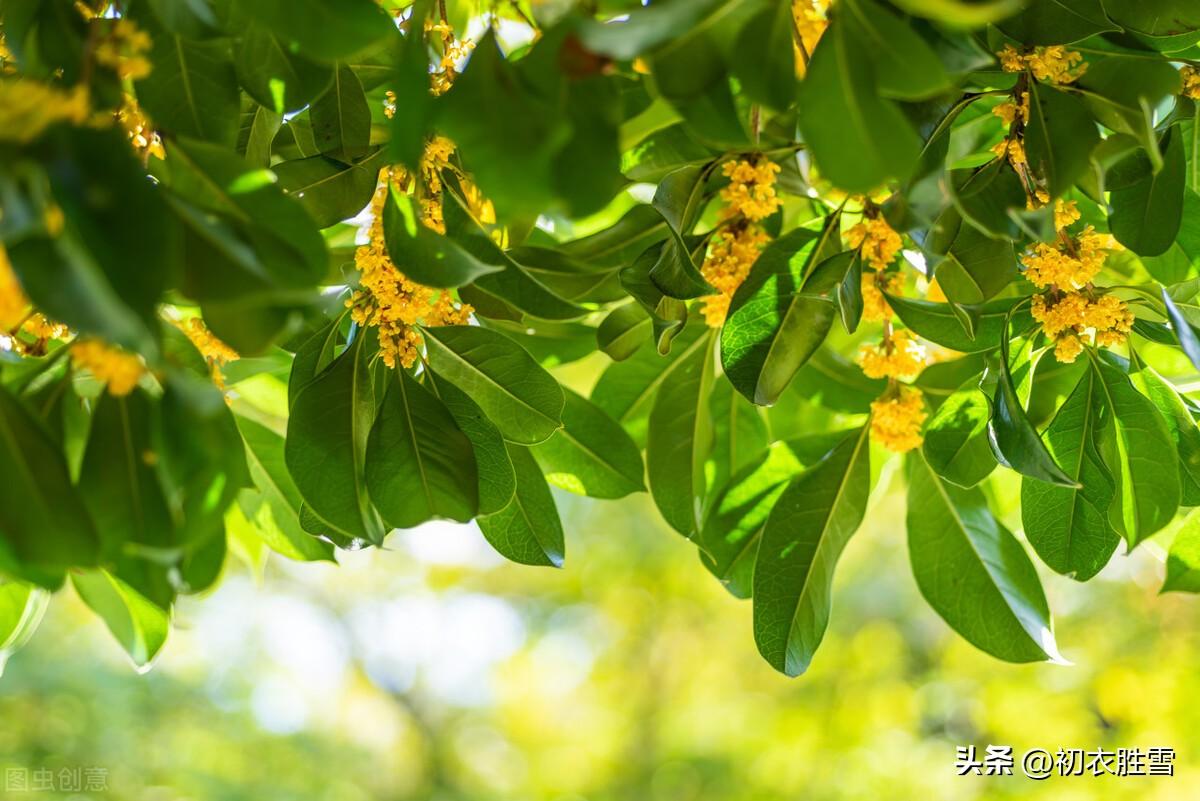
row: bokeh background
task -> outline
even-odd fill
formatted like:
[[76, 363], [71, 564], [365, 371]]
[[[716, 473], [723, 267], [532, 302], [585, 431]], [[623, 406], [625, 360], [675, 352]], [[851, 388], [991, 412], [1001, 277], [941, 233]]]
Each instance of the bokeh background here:
[[[749, 604], [730, 597], [704, 570], [693, 547], [661, 526], [645, 495], [602, 505], [560, 494], [568, 536], [568, 565], [562, 570], [516, 567], [494, 555], [473, 526], [433, 525], [392, 535], [388, 550], [345, 554], [341, 565], [292, 563], [244, 548], [212, 595], [182, 602], [169, 643], [151, 671], [139, 676], [103, 627], [69, 592], [56, 596], [34, 641], [11, 657], [0, 681], [0, 770], [102, 766], [108, 790], [88, 796], [61, 792], [9, 792], [7, 798], [220, 799], [377, 799], [615, 801], [918, 799], [1183, 799], [1200, 797], [1200, 723], [1197, 600], [1180, 594], [1157, 595], [1163, 572], [1161, 542], [1115, 559], [1103, 576], [1084, 586], [1058, 576], [1045, 576], [1062, 652], [1074, 665], [1007, 665], [978, 652], [957, 637], [923, 604], [908, 568], [895, 461], [884, 467], [867, 522], [851, 542], [838, 572], [832, 627], [809, 674], [791, 681], [775, 673], [757, 656], [751, 636]], [[956, 745], [1029, 747], [1175, 747], [1176, 777], [1091, 778], [957, 777], [954, 768]]]

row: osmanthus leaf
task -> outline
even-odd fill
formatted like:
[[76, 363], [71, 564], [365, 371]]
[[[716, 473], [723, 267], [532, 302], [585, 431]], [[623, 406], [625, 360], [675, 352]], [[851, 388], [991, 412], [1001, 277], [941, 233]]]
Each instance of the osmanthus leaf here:
[[283, 123], [283, 115], [265, 108], [247, 97], [243, 100], [240, 117], [236, 149], [252, 167], [266, 168], [270, 165], [273, 142]]
[[1101, 426], [1100, 450], [1105, 463], [1116, 482], [1116, 495], [1109, 510], [1110, 523], [1125, 537], [1130, 549], [1170, 523], [1178, 510], [1181, 494], [1179, 460], [1166, 457], [1176, 450], [1166, 422], [1152, 401], [1137, 391], [1124, 370], [1103, 358], [1093, 356], [1093, 366], [1098, 375], [1097, 386], [1109, 413]]
[[[993, 300], [981, 305], [964, 304], [975, 324], [973, 337], [968, 334], [951, 304], [904, 297], [888, 294], [887, 301], [904, 325], [923, 338], [947, 348], [963, 353], [978, 353], [992, 350], [1000, 346], [1006, 334], [1006, 318], [1013, 311], [1014, 327], [1019, 329], [1028, 325], [1032, 319], [1023, 298], [1006, 298]], [[1022, 308], [1012, 311], [1019, 304], [1025, 304]]]
[[763, 527], [753, 574], [753, 611], [755, 640], [761, 654], [772, 667], [792, 677], [806, 672], [825, 632], [830, 614], [833, 573], [843, 548], [862, 522], [871, 488], [868, 426], [853, 432], [822, 459], [796, 476], [778, 497]]
[[528, 352], [513, 340], [498, 332], [476, 326], [447, 326], [423, 328], [431, 366], [438, 375], [464, 392], [479, 406], [508, 441], [529, 445], [546, 441], [562, 424], [562, 413], [565, 402], [563, 391], [556, 380], [538, 364]]
[[[713, 160], [715, 153], [690, 133], [683, 123], [675, 123], [650, 134], [622, 153], [620, 172], [630, 180], [658, 183], [668, 174], [684, 166], [702, 164]], [[795, 80], [793, 72], [791, 80]]]
[[1026, 477], [1022, 479], [1021, 496], [1022, 522], [1026, 538], [1044, 562], [1055, 571], [1082, 581], [1090, 579], [1106, 565], [1120, 541], [1120, 536], [1108, 522], [1108, 511], [1115, 493], [1113, 478], [1103, 463], [1097, 444], [1098, 433], [1105, 411], [1105, 403], [1096, 371], [1088, 368], [1042, 435], [1047, 448], [1066, 474], [1080, 485], [1076, 488], [1058, 486]]
[[963, 489], [944, 483], [918, 454], [908, 459], [908, 509], [906, 519], [909, 550], [914, 575], [921, 593], [940, 616], [967, 641], [995, 657], [1009, 662], [1062, 661], [1054, 639], [1050, 614], [1035, 567], [1018, 540], [994, 518], [980, 489]]
[[30, 638], [40, 623], [50, 598], [49, 594], [28, 583], [13, 581], [0, 584], [0, 672], [11, 654], [22, 647]]
[[516, 478], [515, 492], [507, 505], [497, 512], [479, 517], [478, 524], [485, 538], [499, 553], [514, 562], [527, 565], [562, 567], [565, 550], [562, 524], [548, 485], [538, 465], [528, 448], [510, 443], [506, 447]]
[[[878, 76], [864, 53], [872, 51], [874, 44], [864, 41], [842, 20], [834, 19], [813, 55], [806, 77], [799, 88], [800, 129], [821, 173], [837, 186], [849, 192], [866, 192], [889, 179], [906, 177], [916, 165], [921, 147], [920, 139], [899, 109], [892, 101], [879, 97], [877, 86]], [[879, 136], [880, 130], [889, 132], [887, 136]]]
[[1193, 593], [1200, 593], [1200, 513], [1193, 511], [1176, 534], [1168, 554], [1165, 580], [1160, 592], [1179, 591]]
[[1101, 0], [1047, 0], [1028, 4], [1020, 13], [998, 23], [998, 27], [1006, 34], [1021, 42], [1033, 45], [1051, 45], [1072, 43], [1097, 34], [1119, 30], [1107, 16]]
[[668, 223], [652, 205], [640, 204], [633, 206], [609, 227], [588, 236], [562, 243], [558, 248], [565, 255], [601, 266], [617, 268], [627, 266], [650, 246], [670, 235]]
[[288, 383], [288, 402], [289, 408], [294, 405], [296, 398], [302, 389], [333, 362], [340, 339], [340, 327], [341, 317], [324, 325], [303, 342], [297, 350], [292, 360]]
[[305, 209], [319, 228], [326, 228], [358, 214], [369, 204], [376, 186], [385, 151], [381, 148], [354, 164], [349, 164], [321, 155], [281, 162], [272, 167], [281, 187]]
[[204, 39], [220, 35], [222, 26], [210, 0], [184, 0], [178, 3], [171, 0], [149, 0], [149, 4], [165, 27], [172, 32], [191, 39]]
[[713, 426], [713, 444], [707, 459], [706, 471], [708, 492], [705, 497], [711, 497], [711, 491], [724, 485], [728, 479], [761, 454], [771, 441], [766, 416], [766, 410], [749, 402], [737, 392], [728, 381], [716, 381], [710, 399], [710, 410]]
[[368, 441], [365, 474], [369, 494], [388, 529], [412, 528], [426, 521], [439, 518], [467, 522], [478, 512], [478, 476], [471, 442], [459, 428], [450, 412], [437, 396], [401, 368], [389, 382]]
[[862, 261], [860, 251], [855, 251], [844, 278], [837, 288], [838, 309], [844, 327], [847, 333], [854, 333], [860, 323], [864, 305], [862, 294]]
[[851, 266], [855, 254], [847, 250], [818, 263], [826, 239], [831, 236], [832, 227], [828, 225], [820, 234], [804, 229], [796, 229], [770, 243], [759, 256], [745, 281], [734, 294], [720, 338], [721, 362], [726, 375], [740, 393], [756, 404], [769, 405], [775, 402], [796, 373], [824, 341], [837, 314], [836, 304], [832, 294]]
[[1141, 362], [1136, 353], [1131, 350], [1133, 371], [1131, 378], [1135, 386], [1148, 397], [1161, 414], [1166, 425], [1179, 460], [1181, 492], [1181, 505], [1190, 507], [1200, 505], [1200, 431], [1187, 405], [1177, 389], [1151, 367]]
[[894, 5], [910, 14], [960, 28], [974, 28], [1009, 18], [1025, 4], [1021, 0], [987, 0], [983, 2], [972, 2], [961, 0], [895, 0]]
[[1128, 31], [1150, 37], [1162, 37], [1175, 36], [1200, 30], [1200, 9], [1193, 4], [1176, 0], [1105, 0], [1104, 6], [1107, 14], [1112, 21]]
[[844, 23], [850, 27], [852, 39], [862, 48], [859, 53], [873, 64], [879, 93], [884, 96], [904, 100], [916, 100], [932, 97], [947, 91], [951, 85], [951, 80], [933, 47], [900, 17], [885, 6], [872, 0], [851, 0], [845, 4], [842, 14]]
[[620, 60], [628, 60], [648, 51], [689, 30], [702, 20], [713, 10], [723, 4], [723, 0], [664, 0], [666, 1], [635, 9], [624, 19], [605, 23], [591, 19], [580, 21], [578, 29], [580, 38], [589, 50]]
[[709, 340], [707, 327], [701, 322], [695, 322], [686, 326], [671, 344], [668, 353], [660, 353], [652, 348], [641, 349], [628, 359], [608, 366], [597, 381], [590, 396], [591, 401], [624, 427], [638, 444], [646, 441], [648, 416], [660, 389], [668, 382], [676, 365], [689, 357]]
[[442, 235], [424, 225], [414, 198], [393, 187], [389, 189], [383, 212], [383, 227], [388, 254], [394, 263], [401, 266], [406, 276], [420, 284], [440, 288], [458, 287], [472, 282], [484, 275], [501, 271], [504, 267], [482, 261], [450, 237]]
[[253, 524], [258, 536], [273, 550], [293, 559], [308, 561], [333, 559], [332, 547], [306, 531], [300, 525], [299, 518], [303, 500], [300, 492], [287, 469], [284, 437], [265, 427], [246, 418], [238, 418], [237, 423], [242, 438], [251, 479], [259, 494], [259, 498], [247, 500], [247, 492], [239, 496], [240, 513]]
[[1025, 128], [1024, 143], [1029, 166], [1034, 174], [1043, 178], [1052, 198], [1064, 194], [1088, 168], [1092, 149], [1100, 140], [1099, 132], [1086, 104], [1076, 96], [1050, 87], [1036, 80], [1029, 83], [1029, 118]]
[[684, 235], [693, 223], [705, 197], [706, 183], [715, 166], [715, 161], [703, 164], [685, 166], [667, 175], [657, 186], [652, 204], [667, 223], [671, 235], [658, 254], [657, 260], [649, 271], [649, 277], [662, 293], [672, 298], [689, 299], [712, 293], [716, 290], [704, 279], [693, 259]]
[[178, 521], [176, 538], [189, 554], [199, 550], [222, 535], [223, 516], [240, 489], [250, 485], [250, 478], [239, 432], [224, 395], [213, 386], [209, 378], [183, 369], [168, 367], [163, 378], [164, 392], [160, 398], [152, 436], [159, 475], [172, 516]]
[[320, 61], [344, 59], [389, 37], [397, 35], [395, 27], [385, 12], [370, 0], [257, 0], [239, 7], [288, 46], [289, 51]]
[[508, 505], [515, 491], [516, 479], [513, 466], [500, 431], [469, 396], [453, 384], [429, 369], [428, 374], [429, 386], [447, 407], [459, 428], [471, 442], [478, 479], [478, 514], [485, 515], [496, 513]]
[[978, 378], [972, 378], [938, 406], [925, 428], [922, 452], [929, 466], [943, 479], [964, 489], [974, 486], [990, 475], [997, 463], [988, 441], [987, 425], [990, 414], [990, 405], [986, 396], [978, 386]]
[[956, 170], [950, 173], [950, 180], [945, 182], [952, 200], [965, 221], [978, 228], [989, 236], [1013, 240], [1032, 239], [1047, 240], [1053, 236], [1053, 216], [1050, 207], [1031, 212], [1027, 211], [1025, 190], [1021, 179], [1006, 159], [996, 158], [976, 170]]
[[322, 94], [334, 79], [334, 70], [327, 65], [314, 62], [299, 54], [289, 51], [269, 29], [257, 24], [250, 24], [234, 44], [235, 66], [239, 83], [258, 104], [279, 114], [299, 111]]
[[343, 62], [339, 62], [334, 69], [333, 80], [324, 93], [315, 99], [309, 109], [309, 116], [315, 142], [321, 152], [351, 163], [367, 155], [370, 145], [371, 112], [361, 82], [355, 73]]
[[846, 432], [835, 432], [773, 442], [765, 451], [760, 451], [753, 462], [745, 465], [724, 484], [708, 506], [698, 543], [702, 563], [736, 598], [751, 597], [754, 563], [763, 527], [777, 499], [788, 483], [803, 469], [816, 463], [846, 437]]
[[565, 490], [595, 498], [618, 498], [644, 489], [643, 477], [644, 469], [640, 450], [623, 428], [591, 401], [569, 390], [564, 390], [566, 402], [562, 412], [563, 427], [559, 429], [545, 442], [532, 446], [530, 450], [550, 483]]
[[972, 225], [962, 224], [959, 228], [944, 258], [936, 265], [935, 276], [946, 297], [953, 303], [965, 306], [981, 304], [990, 300], [1011, 283], [1018, 273], [1016, 254], [1012, 243], [1006, 240], [988, 237]]
[[[1013, 379], [1013, 366], [1010, 362], [1009, 326], [1006, 320], [1000, 338], [1000, 348], [991, 416], [988, 425], [988, 437], [994, 455], [999, 463], [1033, 479], [1069, 488], [1077, 488], [1077, 482], [1063, 471], [1048, 450], [1029, 420]], [[1027, 375], [1031, 375], [1035, 365], [1027, 346], [1019, 356], [1029, 361], [1023, 366]]]
[[95, 404], [90, 432], [78, 480], [78, 489], [100, 534], [104, 555], [114, 556], [124, 548], [135, 547], [162, 554], [173, 554], [180, 544], [177, 529], [156, 470], [157, 457], [152, 427], [156, 413], [152, 401], [144, 390], [138, 389], [126, 396], [100, 395]]
[[323, 522], [351, 537], [379, 544], [387, 532], [370, 500], [364, 473], [368, 438], [376, 415], [375, 388], [368, 364], [369, 352], [360, 334], [326, 370], [304, 386], [296, 397], [289, 415], [285, 448], [285, 464], [304, 501]]
[[106, 570], [98, 569], [73, 572], [71, 577], [74, 588], [86, 605], [102, 619], [114, 637], [139, 669], [148, 669], [164, 645], [170, 629], [170, 613], [146, 597], [129, 584]]
[[151, 37], [153, 44], [149, 56], [154, 68], [135, 83], [138, 103], [153, 120], [156, 128], [173, 135], [197, 138], [230, 148], [236, 141], [241, 94], [228, 40], [194, 41], [168, 32], [160, 27], [150, 14], [139, 14], [137, 20]]
[[1141, 256], [1155, 256], [1166, 252], [1174, 242], [1181, 226], [1186, 178], [1186, 161], [1183, 148], [1183, 135], [1178, 125], [1170, 127], [1160, 142], [1163, 159], [1162, 169], [1154, 171], [1147, 156], [1141, 150], [1115, 167], [1137, 175], [1136, 179], [1112, 188], [1110, 196], [1109, 228], [1120, 243]]
[[671, 370], [668, 377], [657, 390], [649, 416], [646, 446], [646, 463], [651, 495], [666, 522], [685, 537], [694, 538], [700, 530], [700, 516], [706, 487], [705, 464], [712, 442], [712, 422], [709, 402], [713, 379], [713, 362], [712, 333], [698, 339], [698, 347], [688, 348]]
[[665, 295], [650, 277], [650, 271], [659, 261], [662, 253], [670, 243], [662, 242], [650, 246], [627, 267], [620, 271], [619, 278], [622, 289], [639, 304], [650, 320], [651, 340], [659, 353], [666, 354], [671, 348], [674, 338], [682, 332], [689, 318], [689, 311], [685, 301]]
[[640, 349], [651, 337], [652, 321], [651, 317], [635, 303], [627, 303], [613, 309], [596, 328], [596, 336], [597, 346], [615, 361], [622, 361], [630, 357]]
[[[158, 176], [180, 198], [201, 209], [218, 213], [233, 223], [245, 241], [227, 242], [226, 249], [245, 248], [247, 241], [253, 252], [252, 274], [245, 281], [256, 281], [270, 288], [310, 288], [324, 277], [330, 266], [324, 240], [304, 209], [277, 186], [275, 175], [269, 170], [254, 168], [234, 152], [197, 140], [175, 139], [167, 145], [167, 158]], [[207, 289], [209, 282], [195, 274], [204, 272], [204, 265], [187, 265], [194, 268], [187, 282], [189, 289], [203, 288], [203, 297], [221, 296], [220, 291]], [[185, 214], [180, 217], [191, 222], [195, 231], [204, 231], [204, 222]], [[209, 237], [216, 230], [209, 222]]]
[[1200, 336], [1176, 303], [1170, 296], [1165, 287], [1162, 287], [1161, 292], [1171, 329], [1177, 339], [1182, 350], [1192, 363], [1200, 370]]
[[574, 303], [598, 302], [605, 303], [626, 299], [626, 294], [621, 288], [617, 270], [613, 268], [601, 268], [591, 263], [568, 255], [555, 248], [530, 245], [522, 245], [508, 250], [506, 254], [523, 268], [525, 272], [562, 298]]
[[0, 460], [5, 466], [5, 478], [0, 483], [0, 570], [11, 575], [21, 575], [44, 586], [55, 587], [62, 582], [62, 571], [67, 567], [96, 565], [98, 559], [100, 539], [92, 520], [71, 482], [67, 464], [62, 451], [38, 420], [32, 416], [8, 390], [0, 386]]
[[[443, 194], [443, 212], [447, 236], [457, 242], [461, 249], [479, 262], [497, 268], [492, 272], [480, 275], [471, 286], [501, 300], [520, 311], [545, 320], [575, 320], [586, 315], [588, 310], [561, 297], [531, 274], [528, 270], [504, 252], [471, 215], [459, 195], [452, 187]], [[444, 173], [443, 180], [449, 183], [450, 179]]]
[[763, 5], [742, 27], [731, 55], [730, 70], [738, 79], [747, 96], [774, 109], [786, 109], [794, 100], [798, 85], [793, 42], [794, 38], [794, 24], [791, 5], [782, 3]]
[[1178, 94], [1181, 89], [1180, 73], [1167, 62], [1136, 56], [1124, 56], [1112, 54], [1089, 63], [1088, 69], [1074, 86], [1099, 122], [1114, 131], [1134, 136], [1147, 153], [1156, 170], [1162, 166], [1154, 123], [1153, 110], [1168, 98]]
[[870, 402], [876, 399], [886, 387], [886, 380], [867, 378], [858, 366], [838, 353], [829, 346], [817, 349], [813, 356], [798, 372], [787, 392], [796, 394], [823, 408], [848, 413], [864, 413], [868, 411]]

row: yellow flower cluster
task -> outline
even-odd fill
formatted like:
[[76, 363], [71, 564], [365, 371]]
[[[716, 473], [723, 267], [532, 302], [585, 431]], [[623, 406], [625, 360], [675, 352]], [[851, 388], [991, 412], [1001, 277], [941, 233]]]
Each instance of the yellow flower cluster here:
[[828, 21], [824, 5], [814, 0], [793, 0], [792, 7], [794, 30], [799, 39], [796, 45], [803, 48], [804, 55], [810, 57], [823, 34], [828, 26]]
[[109, 393], [115, 396], [124, 396], [132, 392], [145, 372], [145, 367], [140, 357], [109, 345], [99, 340], [90, 338], [77, 341], [70, 346], [70, 355], [75, 368], [89, 371], [97, 380], [105, 384]]
[[845, 237], [850, 247], [860, 249], [863, 260], [871, 267], [878, 271], [882, 271], [892, 263], [902, 248], [902, 238], [887, 222], [882, 216], [872, 216], [864, 219], [846, 231]]
[[901, 329], [895, 331], [879, 345], [865, 344], [861, 346], [858, 358], [859, 363], [865, 375], [871, 379], [886, 378], [911, 378], [916, 376], [925, 365], [927, 358], [926, 349], [921, 343], [911, 338], [908, 331]]
[[78, 85], [66, 90], [30, 79], [12, 80], [0, 80], [0, 140], [27, 143], [37, 138], [47, 128], [60, 122], [79, 124], [88, 119], [91, 109], [87, 86]]
[[126, 94], [115, 114], [117, 121], [126, 132], [135, 151], [144, 159], [153, 156], [159, 159], [165, 159], [165, 152], [161, 138], [132, 96]]
[[224, 377], [221, 368], [230, 362], [240, 358], [238, 353], [209, 330], [201, 318], [196, 317], [183, 321], [172, 321], [188, 338], [205, 359], [209, 366], [213, 383], [222, 390], [225, 388]]
[[1068, 50], [1065, 46], [1057, 45], [1042, 47], [1035, 47], [1032, 52], [1023, 53], [1006, 44], [998, 55], [1003, 71], [1010, 72], [1030, 71], [1035, 78], [1057, 84], [1068, 84], [1078, 79], [1085, 71], [1087, 66], [1079, 52]]
[[450, 89], [458, 75], [457, 64], [467, 57], [474, 48], [474, 43], [465, 39], [457, 39], [451, 26], [444, 21], [436, 22], [425, 20], [425, 32], [440, 35], [442, 53], [437, 70], [431, 71], [431, 90], [434, 95], [441, 95]]
[[[1026, 269], [1025, 274], [1027, 279], [1040, 288], [1079, 289], [1091, 282], [1101, 269], [1108, 254], [1116, 245], [1110, 235], [1097, 233], [1088, 225], [1078, 237], [1054, 244], [1036, 243], [1031, 251], [1022, 255], [1021, 260]], [[1062, 220], [1068, 219], [1069, 213], [1064, 210]], [[1056, 208], [1056, 222], [1060, 220], [1059, 212]]]
[[1014, 169], [1019, 169], [1028, 163], [1022, 140], [1018, 137], [1014, 136], [1003, 140], [992, 147], [992, 151], [999, 159], [1007, 156]]
[[[11, 341], [10, 347], [19, 354], [37, 355], [45, 352], [45, 341], [53, 339], [66, 339], [70, 334], [69, 329], [63, 324], [56, 322], [33, 310], [32, 306], [12, 268], [4, 248], [0, 245], [0, 335], [8, 336]], [[37, 344], [32, 345], [15, 338], [21, 331], [37, 339]]]
[[1046, 295], [1033, 296], [1031, 311], [1034, 319], [1040, 323], [1046, 336], [1056, 342], [1056, 358], [1061, 362], [1073, 363], [1082, 350], [1085, 339], [1096, 345], [1110, 347], [1121, 344], [1131, 329], [1134, 317], [1123, 301], [1113, 295], [1105, 295], [1093, 300], [1081, 292], [1068, 292], [1050, 303]]
[[372, 200], [371, 209], [373, 215], [368, 243], [358, 248], [355, 254], [356, 267], [359, 271], [361, 288], [347, 302], [353, 320], [360, 325], [377, 327], [380, 345], [380, 355], [389, 367], [411, 367], [418, 357], [422, 341], [415, 325], [435, 326], [467, 323], [472, 310], [469, 305], [458, 304], [449, 293], [425, 287], [410, 280], [399, 271], [388, 255], [383, 235], [382, 210], [394, 179], [388, 167], [381, 172], [382, 183]]
[[871, 403], [871, 434], [880, 445], [894, 452], [901, 453], [913, 450], [921, 445], [923, 441], [921, 429], [928, 415], [925, 410], [922, 392], [912, 387], [900, 386], [896, 394], [888, 398], [888, 393]]
[[877, 272], [865, 272], [862, 277], [861, 290], [863, 301], [862, 319], [871, 322], [880, 322], [892, 318], [893, 312], [883, 293], [884, 291], [895, 294], [901, 287], [904, 277], [898, 272]]
[[721, 173], [731, 181], [719, 194], [726, 204], [721, 217], [727, 219], [740, 215], [753, 222], [761, 221], [775, 212], [781, 204], [774, 187], [777, 175], [780, 171], [780, 166], [764, 158], [759, 158], [752, 160], [742, 159], [724, 163]]
[[93, 54], [97, 63], [112, 68], [120, 79], [140, 80], [150, 74], [153, 64], [144, 56], [152, 47], [151, 37], [145, 32], [139, 29], [135, 22], [124, 17], [113, 21], [106, 35], [96, 44]]
[[781, 206], [774, 187], [779, 166], [765, 159], [757, 158], [726, 162], [721, 169], [730, 182], [719, 194], [726, 205], [721, 209], [720, 218], [726, 226], [715, 234], [701, 269], [702, 275], [719, 293], [702, 298], [702, 313], [709, 327], [720, 327], [725, 320], [733, 294], [748, 275], [762, 248], [771, 237], [756, 223], [774, 213]]
[[993, 115], [999, 117], [1005, 125], [1010, 126], [1015, 122], [1028, 122], [1030, 97], [1029, 92], [1022, 92], [1022, 101], [1019, 107], [1013, 99], [997, 104], [992, 111]]
[[426, 144], [420, 167], [421, 177], [423, 182], [422, 190], [419, 194], [422, 222], [429, 228], [441, 234], [445, 233], [443, 210], [441, 170], [449, 166], [451, 157], [455, 150], [455, 144], [445, 137], [438, 135], [430, 139]]
[[1081, 215], [1077, 207], [1076, 200], [1065, 201], [1060, 199], [1055, 202], [1054, 215], [1055, 227], [1057, 231], [1064, 231], [1076, 222], [1080, 221]]
[[708, 325], [714, 328], [720, 327], [724, 322], [733, 294], [744, 281], [757, 258], [762, 247], [771, 238], [761, 227], [752, 223], [732, 226], [716, 235], [701, 269], [704, 278], [720, 293], [703, 298], [702, 312]]
[[1181, 68], [1180, 73], [1182, 81], [1182, 95], [1195, 100], [1200, 100], [1200, 69], [1194, 66], [1188, 65]]

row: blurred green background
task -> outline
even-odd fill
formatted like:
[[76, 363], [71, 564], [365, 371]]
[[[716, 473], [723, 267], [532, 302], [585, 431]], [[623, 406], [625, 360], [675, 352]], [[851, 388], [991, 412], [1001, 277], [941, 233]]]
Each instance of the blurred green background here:
[[[705, 572], [690, 545], [662, 527], [645, 496], [601, 505], [560, 494], [569, 536], [565, 570], [524, 568], [501, 561], [471, 526], [435, 525], [393, 535], [387, 552], [351, 553], [340, 566], [269, 560], [262, 572], [232, 560], [219, 590], [182, 604], [164, 654], [149, 673], [138, 676], [100, 623], [69, 593], [57, 596], [32, 642], [12, 657], [0, 682], [0, 770], [98, 766], [106, 770], [107, 791], [89, 796], [59, 792], [8, 792], [7, 798], [222, 799], [552, 799], [556, 801], [825, 799], [1180, 799], [1200, 797], [1200, 713], [1194, 690], [1200, 670], [1195, 599], [1175, 594], [1159, 597], [1161, 547], [1116, 557], [1104, 575], [1085, 586], [1057, 576], [1045, 576], [1062, 652], [1074, 666], [1000, 664], [955, 637], [921, 600], [909, 571], [904, 544], [902, 496], [887, 486], [899, 462], [886, 464], [867, 523], [849, 545], [837, 577], [832, 628], [809, 674], [793, 681], [776, 674], [758, 657], [750, 634], [750, 606], [731, 597]], [[1050, 778], [955, 776], [955, 745], [1029, 747], [1175, 747], [1176, 777]]]

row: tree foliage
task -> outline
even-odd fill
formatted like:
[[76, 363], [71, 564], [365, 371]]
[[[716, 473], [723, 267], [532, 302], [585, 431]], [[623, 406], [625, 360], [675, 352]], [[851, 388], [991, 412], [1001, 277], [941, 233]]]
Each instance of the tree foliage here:
[[[0, 571], [7, 582], [0, 629], [24, 638], [49, 592], [70, 581], [141, 665], [162, 648], [175, 598], [211, 587], [229, 552], [255, 540], [294, 560], [322, 560], [432, 519], [474, 520], [497, 551], [525, 565], [562, 565], [566, 541], [550, 487], [600, 499], [647, 491], [665, 522], [696, 545], [702, 563], [738, 597], [752, 597], [755, 642], [773, 667], [797, 675], [811, 663], [830, 617], [834, 568], [883, 474], [908, 482], [908, 543], [916, 582], [934, 610], [973, 645], [1011, 662], [1058, 658], [1050, 612], [1029, 548], [1053, 571], [1084, 581], [1103, 569], [1122, 539], [1132, 549], [1200, 502], [1200, 431], [1185, 374], [1200, 367], [1200, 18], [1191, 2], [990, 3], [770, 0], [602, 0], [593, 3], [151, 0], [118, 3], [4, 0], [0, 57], [0, 450]], [[1167, 589], [1194, 590], [1199, 565], [1191, 526], [1171, 550]], [[1020, 520], [998, 518], [988, 496], [1020, 487]]]

